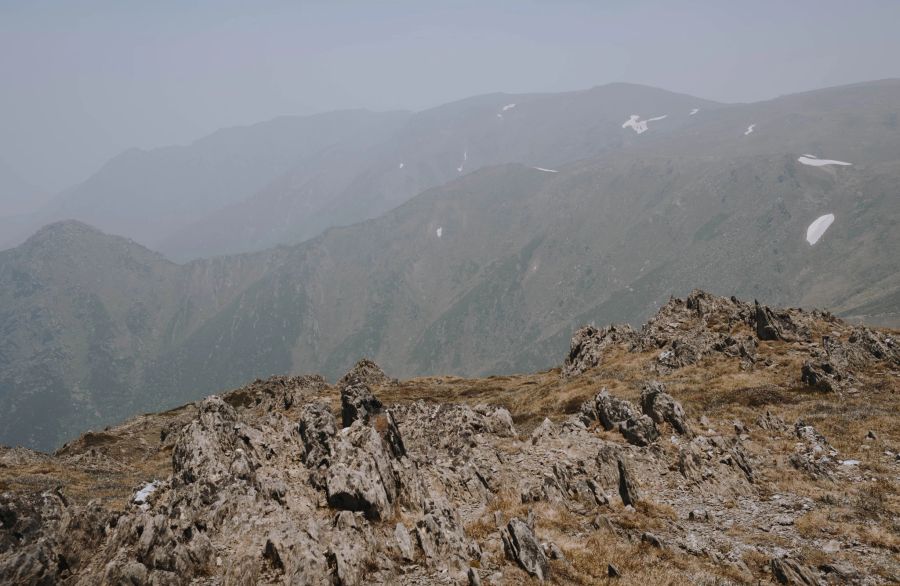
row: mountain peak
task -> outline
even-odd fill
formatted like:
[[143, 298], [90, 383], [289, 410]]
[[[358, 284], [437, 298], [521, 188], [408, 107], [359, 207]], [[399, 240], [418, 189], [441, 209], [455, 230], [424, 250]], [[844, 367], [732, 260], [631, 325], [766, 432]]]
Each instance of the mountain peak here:
[[50, 242], [55, 242], [61, 239], [89, 237], [106, 237], [110, 236], [90, 225], [81, 221], [73, 219], [68, 219], [51, 223], [44, 226], [38, 230], [30, 237], [26, 240], [25, 245], [35, 245]]

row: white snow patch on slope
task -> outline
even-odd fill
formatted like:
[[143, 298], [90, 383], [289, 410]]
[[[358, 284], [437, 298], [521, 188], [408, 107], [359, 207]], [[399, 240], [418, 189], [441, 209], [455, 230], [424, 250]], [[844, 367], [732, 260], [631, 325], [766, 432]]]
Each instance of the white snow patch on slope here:
[[511, 103], [502, 107], [501, 111], [507, 111], [511, 109], [516, 107], [516, 103]]
[[693, 108], [689, 114], [689, 116], [692, 116], [698, 113], [701, 110], [698, 108]]
[[806, 238], [810, 245], [814, 245], [819, 240], [834, 221], [835, 217], [833, 214], [827, 214], [822, 216], [821, 216], [811, 223], [808, 228]]
[[533, 169], [535, 169], [539, 171], [551, 173], [558, 173], [558, 171], [556, 170], [546, 168], [538, 167], [533, 167]]
[[464, 169], [465, 163], [467, 160], [467, 150], [465, 150], [464, 153], [463, 157], [463, 161], [457, 169], [457, 170], [460, 174]]
[[147, 503], [148, 499], [155, 491], [159, 485], [159, 481], [153, 481], [144, 484], [138, 491], [136, 491], [132, 499], [134, 503], [140, 505], [143, 510], [149, 507]]
[[405, 163], [401, 162], [398, 167], [398, 169], [403, 169], [405, 165]]
[[634, 114], [629, 117], [629, 119], [622, 124], [622, 128], [632, 128], [637, 134], [641, 134], [649, 129], [648, 127], [648, 123], [664, 119], [668, 116], [664, 115], [643, 120], [640, 120], [640, 115]]
[[750, 134], [754, 132], [754, 127], [755, 129], [756, 124], [750, 124], [746, 130], [744, 134], [745, 136]]
[[848, 166], [853, 164], [851, 163], [842, 161], [825, 159], [819, 159], [813, 155], [804, 154], [804, 155], [798, 158], [798, 160], [801, 164], [819, 167], [830, 165], [837, 165]]
[[435, 232], [437, 237], [440, 238], [442, 237], [443, 228], [442, 227], [438, 227]]

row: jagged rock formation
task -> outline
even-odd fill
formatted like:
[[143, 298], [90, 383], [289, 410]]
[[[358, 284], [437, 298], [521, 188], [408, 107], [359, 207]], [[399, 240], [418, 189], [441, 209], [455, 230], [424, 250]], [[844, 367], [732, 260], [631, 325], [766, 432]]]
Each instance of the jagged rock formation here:
[[[170, 412], [143, 416], [112, 429], [86, 434], [52, 456], [0, 447], [0, 582], [20, 584], [517, 584], [533, 579], [555, 583], [596, 583], [613, 576], [627, 582], [725, 584], [765, 582], [883, 584], [897, 579], [895, 526], [900, 439], [894, 425], [899, 365], [894, 334], [851, 326], [822, 313], [772, 309], [764, 313], [780, 332], [778, 339], [756, 340], [757, 311], [754, 305], [695, 292], [686, 300], [672, 300], [640, 331], [579, 329], [565, 371], [475, 380], [437, 378], [387, 384], [355, 375], [332, 387], [319, 377], [274, 377]], [[828, 394], [804, 388], [798, 366], [822, 353], [845, 378]], [[681, 347], [692, 361], [660, 368], [659, 353]], [[752, 355], [719, 342], [754, 339]]]
[[372, 360], [365, 358], [358, 361], [355, 366], [342, 377], [337, 383], [338, 388], [343, 388], [350, 384], [361, 383], [371, 386], [375, 386], [388, 384], [392, 381], [379, 366]]

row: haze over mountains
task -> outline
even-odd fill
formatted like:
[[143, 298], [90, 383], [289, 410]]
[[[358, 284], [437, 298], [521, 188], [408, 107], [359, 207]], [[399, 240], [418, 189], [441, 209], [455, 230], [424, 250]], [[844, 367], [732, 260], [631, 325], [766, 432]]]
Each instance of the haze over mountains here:
[[[44, 227], [18, 247], [0, 253], [0, 443], [50, 448], [86, 427], [106, 424], [137, 412], [165, 408], [274, 372], [318, 372], [336, 378], [362, 356], [371, 356], [394, 377], [434, 372], [474, 375], [546, 368], [564, 352], [572, 329], [585, 322], [640, 321], [669, 296], [699, 287], [783, 305], [813, 305], [887, 324], [900, 312], [900, 122], [900, 81], [888, 80], [799, 94], [748, 105], [723, 105], [651, 88], [620, 83], [567, 94], [480, 96], [417, 114], [344, 112], [222, 131], [188, 146], [123, 154], [83, 184], [65, 192], [38, 215], [17, 221], [22, 230], [51, 219], [78, 218]], [[829, 213], [835, 219], [812, 245], [807, 241], [808, 226]], [[254, 252], [177, 264], [168, 260], [246, 251]], [[82, 222], [135, 239], [109, 235]]]
[[[669, 109], [683, 113], [694, 107], [713, 108], [713, 102], [630, 84], [613, 84], [584, 91], [553, 94], [480, 96], [417, 113], [349, 111], [306, 117], [284, 117], [257, 125], [223, 130], [188, 145], [122, 153], [83, 183], [61, 193], [41, 211], [6, 228], [0, 246], [18, 244], [40, 226], [63, 219], [77, 219], [108, 232], [126, 236], [178, 260], [256, 250], [280, 244], [301, 242], [334, 225], [344, 225], [379, 215], [423, 191], [484, 166], [513, 162], [534, 165], [554, 166], [627, 145], [621, 134], [622, 112], [634, 108], [651, 112]], [[685, 123], [681, 118], [670, 121], [660, 132], [670, 131]]]
[[40, 208], [46, 199], [46, 194], [23, 178], [4, 161], [0, 158], [0, 217], [22, 214], [32, 212]]

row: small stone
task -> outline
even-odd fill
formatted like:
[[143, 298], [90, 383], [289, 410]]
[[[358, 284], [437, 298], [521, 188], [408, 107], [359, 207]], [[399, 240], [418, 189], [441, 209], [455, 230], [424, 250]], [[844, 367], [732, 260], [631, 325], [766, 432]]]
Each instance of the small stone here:
[[839, 551], [841, 547], [839, 542], [835, 540], [830, 540], [822, 546], [822, 551], [826, 553], [831, 554], [835, 553]]
[[467, 574], [469, 586], [480, 586], [481, 584], [480, 576], [474, 568], [470, 567]]
[[608, 577], [616, 578], [621, 576], [620, 570], [613, 564], [609, 562], [607, 569], [607, 573]]
[[877, 435], [873, 430], [869, 430], [866, 436], [866, 439], [873, 440], [877, 440]]
[[699, 521], [706, 522], [710, 520], [710, 516], [708, 511], [696, 509], [691, 511], [688, 518], [692, 521]]
[[790, 517], [786, 515], [780, 515], [774, 519], [774, 523], [781, 526], [789, 526], [794, 524], [794, 520]]
[[654, 534], [648, 532], [644, 532], [641, 536], [641, 541], [650, 545], [657, 548], [662, 548], [663, 544], [662, 540]]

